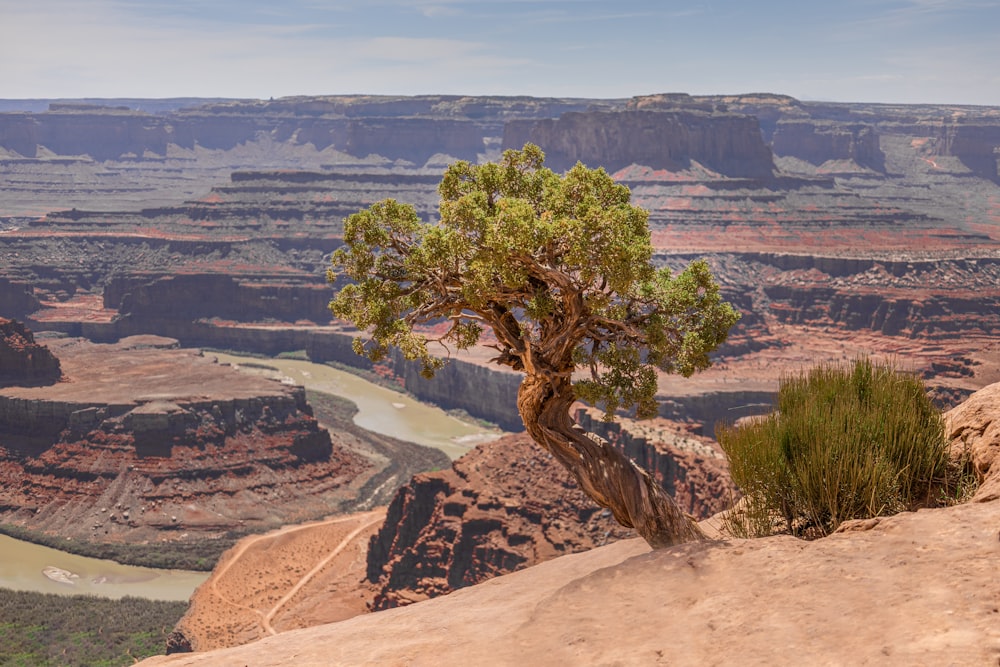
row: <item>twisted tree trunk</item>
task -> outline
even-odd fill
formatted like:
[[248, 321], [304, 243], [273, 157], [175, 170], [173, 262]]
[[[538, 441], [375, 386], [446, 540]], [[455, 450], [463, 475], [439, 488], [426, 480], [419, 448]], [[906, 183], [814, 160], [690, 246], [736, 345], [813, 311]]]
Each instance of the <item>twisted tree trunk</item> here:
[[680, 543], [707, 539], [696, 523], [679, 508], [671, 497], [651, 475], [605, 441], [589, 435], [571, 420], [570, 409], [575, 399], [569, 378], [559, 376], [550, 378], [528, 373], [522, 382], [518, 394], [518, 409], [528, 432], [538, 444], [547, 450], [572, 474], [586, 494], [600, 506], [609, 509], [620, 524], [634, 528], [654, 549], [668, 547]]

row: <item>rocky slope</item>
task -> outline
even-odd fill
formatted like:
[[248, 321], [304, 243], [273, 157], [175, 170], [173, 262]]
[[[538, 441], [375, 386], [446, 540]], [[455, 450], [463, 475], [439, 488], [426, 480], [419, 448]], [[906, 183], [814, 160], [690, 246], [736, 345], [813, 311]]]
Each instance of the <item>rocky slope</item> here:
[[417, 475], [398, 491], [388, 510], [386, 520], [369, 545], [367, 560], [367, 579], [377, 591], [372, 603], [373, 609], [384, 609], [434, 597], [568, 553], [583, 551], [630, 534], [580, 492], [567, 473], [523, 433], [480, 446], [453, 463], [450, 469]]
[[260, 665], [383, 664], [439, 665], [592, 664], [729, 664], [776, 665], [823, 664], [995, 664], [1000, 657], [1000, 626], [997, 524], [1000, 502], [996, 457], [1000, 449], [1000, 385], [991, 385], [945, 417], [956, 448], [968, 445], [985, 480], [971, 503], [845, 524], [837, 534], [808, 543], [788, 536], [691, 544], [652, 552], [640, 540], [625, 540], [584, 553], [565, 556], [437, 599], [327, 625], [288, 632], [248, 645], [209, 653], [150, 658], [146, 665], [256, 664]]
[[244, 644], [285, 631], [343, 620], [366, 612], [373, 594], [372, 586], [364, 584], [365, 556], [368, 541], [385, 516], [384, 507], [371, 512], [344, 515], [316, 522], [289, 526], [264, 534], [243, 538], [223, 555], [210, 577], [191, 597], [190, 606], [173, 631], [168, 652], [205, 651]]
[[9, 386], [27, 386], [43, 384], [51, 384], [59, 380], [62, 374], [59, 361], [48, 348], [35, 342], [33, 333], [17, 321], [0, 318], [0, 387]]
[[[451, 470], [420, 474], [398, 492], [388, 509], [385, 523], [372, 539], [368, 551], [367, 580], [377, 586], [372, 608], [385, 609], [436, 596], [563, 555], [593, 548], [635, 534], [617, 524], [608, 511], [601, 510], [581, 492], [568, 473], [524, 434], [482, 445], [453, 463]], [[665, 430], [648, 431], [650, 443], [618, 426], [610, 435], [615, 443], [646, 464], [683, 507], [701, 519], [723, 509], [735, 492], [720, 454], [703, 440]]]
[[[632, 536], [634, 532], [622, 527], [581, 493], [573, 480], [553, 459], [522, 434], [481, 445], [443, 470], [416, 475], [396, 493], [387, 511], [382, 508], [374, 524], [371, 513], [342, 516], [322, 522], [289, 527], [275, 533], [245, 538], [223, 556], [209, 580], [193, 595], [191, 608], [175, 629], [196, 652], [240, 644], [293, 628], [340, 620], [368, 611], [399, 606], [440, 595], [555, 558]], [[652, 458], [651, 468], [685, 508], [702, 518], [723, 508], [734, 492], [717, 447], [709, 440], [690, 435], [683, 426], [662, 420], [639, 423], [629, 421], [605, 426], [603, 433], [641, 461]], [[595, 416], [583, 409], [576, 417], [590, 425]]]

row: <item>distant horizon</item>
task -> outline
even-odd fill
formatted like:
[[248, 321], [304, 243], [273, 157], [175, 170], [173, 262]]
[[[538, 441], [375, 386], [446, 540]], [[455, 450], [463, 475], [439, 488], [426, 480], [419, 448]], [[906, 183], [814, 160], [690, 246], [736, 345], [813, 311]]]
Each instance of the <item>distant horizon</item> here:
[[815, 99], [800, 98], [785, 93], [756, 91], [749, 92], [703, 93], [696, 94], [679, 91], [661, 91], [627, 96], [607, 97], [568, 95], [490, 94], [448, 93], [422, 93], [404, 94], [359, 92], [302, 94], [268, 98], [215, 96], [177, 95], [162, 97], [117, 96], [39, 97], [16, 98], [0, 97], [0, 107], [15, 103], [29, 103], [76, 102], [97, 104], [103, 103], [140, 102], [145, 101], [163, 103], [186, 101], [201, 102], [266, 102], [306, 98], [364, 97], [388, 98], [455, 97], [515, 99], [519, 98], [540, 99], [569, 99], [603, 101], [627, 100], [658, 95], [688, 95], [693, 98], [734, 97], [764, 95], [792, 98], [799, 102], [807, 104], [878, 105], [891, 106], [931, 106], [1000, 108], [1000, 104], [986, 104], [955, 102], [902, 102], [863, 100]]
[[801, 3], [790, 0], [625, 0], [612, 4], [595, 0], [287, 0], [91, 0], [0, 0], [6, 36], [0, 43], [0, 99], [156, 99], [187, 98], [266, 99], [339, 94], [517, 96], [622, 100], [649, 91], [683, 91], [693, 95], [735, 94], [721, 91], [779, 91], [800, 100], [858, 103], [1000, 106], [1000, 38], [1000, 0], [842, 0], [825, 3]]

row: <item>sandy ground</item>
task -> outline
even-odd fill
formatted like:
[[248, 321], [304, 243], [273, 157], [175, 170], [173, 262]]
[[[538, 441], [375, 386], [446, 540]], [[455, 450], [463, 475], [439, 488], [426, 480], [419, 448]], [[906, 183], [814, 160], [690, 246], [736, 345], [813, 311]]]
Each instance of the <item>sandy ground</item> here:
[[191, 607], [178, 626], [199, 651], [248, 642], [287, 630], [343, 620], [367, 611], [365, 589], [359, 583], [364, 577], [368, 540], [385, 518], [385, 509], [337, 517], [323, 521], [287, 527], [267, 534], [247, 537], [226, 553], [207, 582], [192, 595]]

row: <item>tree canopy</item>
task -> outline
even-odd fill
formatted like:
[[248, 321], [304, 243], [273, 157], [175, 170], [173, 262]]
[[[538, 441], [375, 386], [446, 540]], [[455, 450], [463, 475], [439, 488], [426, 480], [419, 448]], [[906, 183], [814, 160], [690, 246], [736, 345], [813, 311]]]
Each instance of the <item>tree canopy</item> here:
[[[328, 279], [350, 278], [329, 303], [333, 313], [367, 331], [368, 339], [355, 339], [355, 350], [377, 361], [392, 347], [399, 348], [407, 359], [420, 361], [428, 378], [445, 362], [427, 347], [432, 339], [450, 348], [466, 349], [483, 340], [499, 351], [493, 361], [526, 374], [518, 390], [518, 409], [529, 435], [570, 471], [587, 494], [621, 523], [635, 528], [654, 549], [705, 537], [695, 523], [681, 511], [659, 483], [616, 448], [581, 431], [568, 415], [575, 399], [602, 406], [610, 420], [617, 410], [634, 408], [640, 418], [656, 415], [657, 370], [688, 375], [709, 365], [709, 353], [722, 343], [739, 315], [722, 298], [705, 262], [697, 261], [675, 276], [668, 268], [654, 269], [647, 212], [630, 204], [630, 190], [616, 183], [603, 169], [590, 169], [579, 163], [562, 176], [544, 167], [542, 150], [529, 144], [519, 151], [505, 151], [500, 162], [477, 165], [459, 161], [447, 169], [440, 185], [440, 220], [434, 223], [422, 223], [413, 207], [388, 199], [346, 218], [343, 247], [334, 253]], [[432, 338], [419, 325], [441, 325], [445, 332]], [[573, 381], [576, 370], [588, 371]]]
[[[392, 347], [398, 347], [407, 359], [420, 360], [428, 378], [444, 362], [427, 347], [430, 339], [462, 350], [476, 344], [486, 335], [500, 354], [493, 360], [530, 375], [570, 377], [577, 368], [590, 372], [573, 384], [576, 397], [603, 407], [609, 417], [617, 410], [635, 408], [640, 418], [656, 415], [657, 370], [688, 375], [709, 365], [709, 353], [722, 343], [739, 315], [721, 297], [706, 263], [698, 260], [676, 275], [653, 266], [647, 211], [630, 204], [630, 189], [615, 182], [603, 169], [590, 169], [579, 163], [562, 176], [543, 166], [544, 154], [530, 143], [519, 151], [507, 150], [499, 162], [475, 165], [460, 160], [447, 169], [440, 185], [440, 221], [424, 224], [411, 206], [389, 199], [351, 216], [345, 221], [344, 247], [334, 253], [328, 277], [332, 282], [342, 275], [354, 281], [340, 289], [330, 304], [333, 313], [367, 331], [370, 339], [356, 341], [356, 350], [377, 361]], [[449, 320], [445, 334], [431, 338], [414, 327]]]

